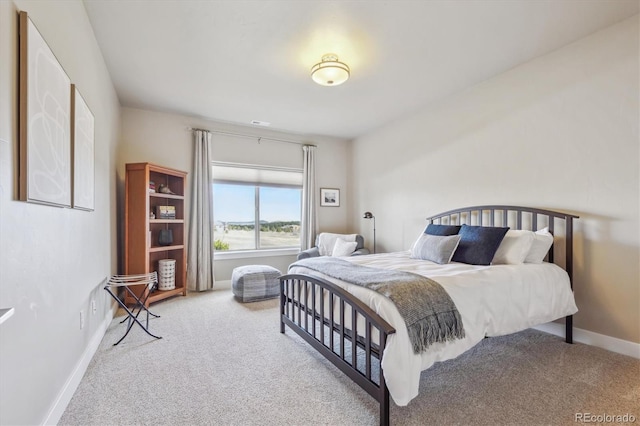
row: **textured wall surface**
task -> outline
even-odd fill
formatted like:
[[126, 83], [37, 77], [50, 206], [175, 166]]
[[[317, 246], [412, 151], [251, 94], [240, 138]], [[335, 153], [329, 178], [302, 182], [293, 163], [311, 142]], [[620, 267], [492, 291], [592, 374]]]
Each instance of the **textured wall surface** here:
[[370, 227], [360, 219], [358, 212], [370, 210], [377, 216], [378, 251], [407, 250], [425, 225], [426, 216], [459, 207], [487, 204], [526, 205], [577, 213], [575, 252], [575, 291], [579, 312], [575, 317], [576, 327], [633, 342], [640, 342], [639, 199], [640, 194], [638, 125], [639, 107], [639, 34], [638, 15], [513, 69], [354, 141], [351, 183], [354, 197], [350, 222], [365, 235], [370, 235]]

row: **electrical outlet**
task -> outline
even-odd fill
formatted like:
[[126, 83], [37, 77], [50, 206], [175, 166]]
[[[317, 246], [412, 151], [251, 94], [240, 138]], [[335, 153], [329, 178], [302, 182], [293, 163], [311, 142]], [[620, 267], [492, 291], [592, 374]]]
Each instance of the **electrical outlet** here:
[[96, 301], [94, 300], [91, 301], [91, 305], [92, 313], [96, 315], [97, 309]]
[[85, 324], [85, 321], [84, 312], [82, 309], [80, 312], [80, 329], [83, 329]]

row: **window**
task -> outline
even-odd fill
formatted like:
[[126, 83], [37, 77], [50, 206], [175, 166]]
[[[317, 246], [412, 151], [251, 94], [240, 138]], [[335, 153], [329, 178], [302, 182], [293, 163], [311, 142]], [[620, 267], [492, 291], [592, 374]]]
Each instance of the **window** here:
[[223, 163], [213, 163], [213, 199], [215, 227], [214, 232], [214, 243], [216, 251], [233, 251], [290, 248], [300, 248], [301, 201], [302, 191], [301, 185], [302, 175], [300, 170], [294, 169], [271, 168]]

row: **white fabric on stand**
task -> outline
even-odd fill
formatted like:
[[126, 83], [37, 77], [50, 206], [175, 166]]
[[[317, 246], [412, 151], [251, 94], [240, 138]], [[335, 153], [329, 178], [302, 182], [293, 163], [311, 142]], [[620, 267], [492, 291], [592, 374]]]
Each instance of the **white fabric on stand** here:
[[315, 238], [317, 227], [316, 196], [315, 146], [309, 145], [303, 145], [303, 180], [301, 226], [301, 250], [306, 250], [312, 248], [315, 243]]
[[212, 181], [211, 148], [211, 133], [200, 130], [195, 130], [194, 155], [192, 183], [192, 187], [187, 258], [187, 286], [188, 290], [202, 291], [212, 289], [214, 285], [213, 244], [214, 240], [213, 231]]

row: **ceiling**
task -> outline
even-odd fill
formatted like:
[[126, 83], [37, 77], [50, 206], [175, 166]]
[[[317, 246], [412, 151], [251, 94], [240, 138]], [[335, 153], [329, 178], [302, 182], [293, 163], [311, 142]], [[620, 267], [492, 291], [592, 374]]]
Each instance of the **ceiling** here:
[[[270, 122], [272, 129], [310, 135], [324, 135], [351, 139], [507, 70], [638, 13], [640, 1], [636, 0], [568, 0], [326, 1], [272, 1], [83, 0], [122, 106], [149, 109], [250, 126], [252, 120]], [[326, 53], [334, 53], [351, 68], [351, 78], [342, 85], [334, 87], [319, 86], [311, 80], [309, 70]]]

